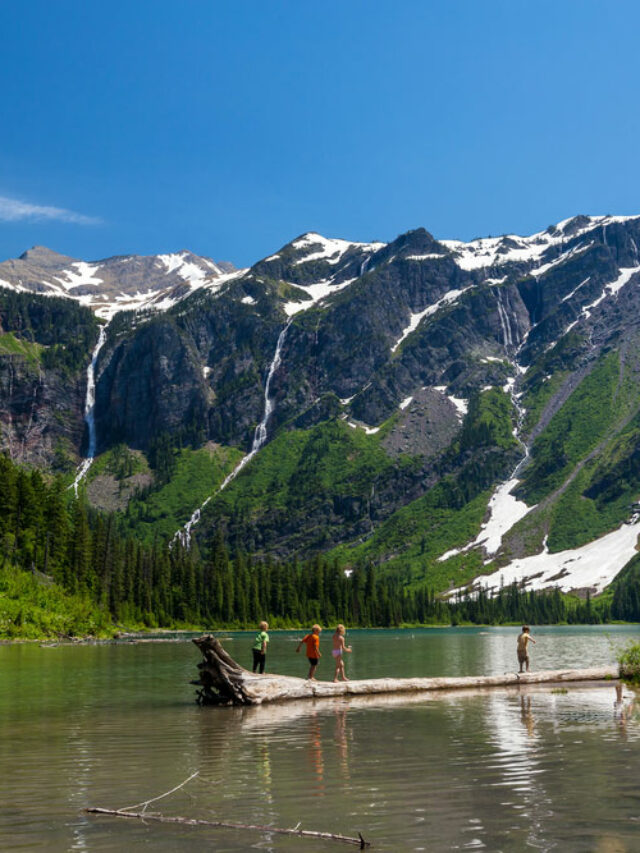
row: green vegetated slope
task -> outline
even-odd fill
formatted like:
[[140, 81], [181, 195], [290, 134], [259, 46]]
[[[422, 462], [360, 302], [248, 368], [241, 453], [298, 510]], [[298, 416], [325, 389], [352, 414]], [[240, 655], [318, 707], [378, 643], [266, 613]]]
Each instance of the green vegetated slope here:
[[86, 594], [72, 594], [39, 573], [29, 573], [8, 565], [0, 570], [0, 637], [11, 639], [37, 639], [45, 637], [57, 638], [71, 636], [109, 636], [114, 632], [110, 614]]
[[16, 355], [24, 357], [28, 363], [35, 365], [39, 365], [42, 348], [42, 345], [15, 336], [11, 331], [0, 335], [0, 355]]
[[514, 412], [508, 395], [497, 388], [474, 396], [460, 433], [429, 475], [436, 483], [424, 493], [422, 456], [390, 456], [383, 446], [385, 429], [371, 435], [338, 419], [324, 422], [309, 429], [282, 432], [258, 453], [246, 470], [206, 507], [205, 529], [223, 524], [230, 542], [250, 552], [272, 553], [279, 548], [292, 552], [298, 543], [300, 552], [324, 551], [343, 567], [373, 563], [384, 566], [384, 571], [401, 575], [405, 581], [439, 590], [469, 579], [482, 567], [478, 553], [460, 555], [444, 564], [436, 560], [444, 551], [467, 544], [478, 533], [493, 482], [508, 472], [519, 450], [512, 433]]
[[578, 360], [587, 345], [584, 335], [571, 331], [560, 339], [549, 351], [542, 354], [528, 369], [522, 385], [523, 394], [521, 402], [525, 410], [523, 429], [527, 433], [537, 424], [546, 406], [561, 387], [563, 383], [577, 365]]
[[443, 563], [437, 558], [451, 549], [463, 547], [477, 535], [484, 516], [494, 479], [506, 473], [506, 454], [517, 447], [513, 434], [513, 410], [509, 396], [497, 388], [477, 395], [472, 399], [460, 433], [445, 455], [442, 464], [451, 466], [452, 472], [447, 474], [423, 496], [397, 510], [371, 533], [367, 540], [338, 546], [330, 554], [345, 566], [370, 561], [383, 564], [385, 571], [401, 573], [407, 583], [421, 585], [440, 591], [465, 582], [484, 569], [481, 554], [477, 551], [455, 555]]
[[[520, 523], [511, 534], [530, 536], [532, 551], [539, 550], [543, 526], [547, 531], [549, 549], [554, 552], [581, 546], [615, 528], [629, 516], [629, 504], [640, 497], [640, 417], [637, 413], [640, 400], [640, 379], [635, 368], [620, 360], [619, 352], [612, 351], [602, 355], [534, 442], [531, 466], [525, 471], [519, 493], [530, 504], [538, 504], [538, 508]], [[533, 391], [533, 409], [541, 409]], [[541, 373], [536, 365], [533, 373]]]
[[348, 567], [371, 561], [375, 563], [382, 562], [384, 572], [397, 572], [407, 582], [415, 586], [426, 585], [431, 589], [440, 591], [466, 582], [482, 570], [482, 557], [478, 551], [457, 555], [444, 562], [439, 562], [437, 558], [452, 548], [463, 546], [476, 536], [485, 513], [490, 492], [483, 492], [460, 508], [446, 506], [447, 495], [444, 487], [437, 486], [426, 495], [401, 508], [375, 530], [370, 538], [363, 542], [338, 546], [328, 554], [341, 565]]
[[549, 547], [554, 550], [576, 547], [603, 535], [616, 527], [629, 516], [631, 503], [640, 499], [640, 417], [636, 416], [617, 438], [612, 439], [597, 458], [587, 462], [571, 484], [555, 503], [549, 537]]
[[92, 467], [90, 489], [103, 477], [103, 488], [107, 488], [109, 474], [117, 481], [117, 490], [127, 492], [120, 511], [123, 529], [135, 535], [140, 541], [150, 543], [157, 537], [160, 541], [171, 538], [190, 517], [194, 510], [213, 494], [242, 457], [242, 450], [210, 444], [196, 450], [189, 448], [169, 448], [170, 459], [163, 462], [164, 467], [152, 473], [145, 456], [141, 453], [133, 454], [121, 445], [99, 457]]
[[608, 591], [610, 595], [612, 611], [614, 618], [630, 621], [640, 621], [640, 554], [637, 554], [625, 567], [615, 579]]
[[379, 434], [367, 435], [363, 429], [353, 429], [341, 420], [326, 421], [309, 429], [282, 432], [259, 452], [245, 471], [207, 506], [207, 518], [217, 524], [223, 521], [227, 527], [232, 541], [240, 540], [247, 551], [268, 547], [283, 535], [295, 538], [298, 532], [307, 549], [322, 550], [346, 520], [356, 522], [367, 516], [372, 486], [382, 491], [396, 480], [410, 479], [420, 462], [411, 456], [390, 457], [381, 445]]
[[593, 450], [620, 417], [622, 413], [622, 400], [615, 405], [615, 395], [619, 378], [619, 363], [617, 353], [611, 352], [602, 358], [571, 395], [535, 442], [532, 451], [533, 462], [524, 475], [520, 492], [528, 503], [537, 503], [560, 486], [577, 463]]

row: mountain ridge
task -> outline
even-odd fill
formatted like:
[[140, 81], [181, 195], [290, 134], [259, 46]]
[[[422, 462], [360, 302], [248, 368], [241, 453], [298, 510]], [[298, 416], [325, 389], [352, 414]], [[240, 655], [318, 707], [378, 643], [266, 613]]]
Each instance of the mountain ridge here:
[[[640, 217], [574, 217], [529, 236], [507, 235], [469, 241], [437, 240], [421, 227], [386, 243], [355, 243], [306, 232], [246, 270], [226, 271], [213, 261], [182, 253], [147, 258], [130, 278], [130, 289], [152, 273], [165, 284], [147, 288], [135, 311], [119, 312], [98, 302], [94, 280], [119, 266], [116, 258], [92, 263], [76, 261], [62, 296], [80, 301], [78, 318], [90, 329], [91, 317], [80, 312], [83, 302], [109, 321], [103, 347], [95, 355], [95, 424], [99, 454], [124, 444], [155, 462], [156, 484], [158, 448], [195, 450], [207, 442], [241, 451], [245, 460], [230, 479], [214, 484], [202, 510], [184, 500], [175, 527], [198, 515], [189, 529], [204, 547], [212, 530], [222, 526], [238, 547], [283, 558], [325, 550], [346, 565], [365, 558], [405, 575], [406, 583], [423, 583], [431, 575], [437, 587], [454, 589], [489, 567], [518, 566], [524, 578], [532, 554], [583, 548], [592, 534], [620, 529], [640, 485], [633, 461], [638, 449], [639, 346]], [[0, 417], [15, 449], [33, 417], [24, 401], [15, 412], [5, 403]], [[502, 504], [514, 515], [491, 552], [481, 540], [481, 525], [502, 529], [495, 516]], [[535, 506], [537, 484], [567, 483]], [[586, 585], [598, 592], [615, 574], [613, 565]], [[395, 517], [408, 523], [406, 542], [396, 544]], [[2, 391], [15, 396], [15, 356]], [[617, 494], [612, 494], [612, 471], [628, 472]], [[571, 567], [562, 563], [550, 585], [571, 576]], [[26, 402], [34, 383], [23, 364]], [[143, 502], [133, 497], [128, 510], [144, 515]], [[261, 422], [267, 440], [252, 454]], [[81, 414], [75, 407], [73, 436], [81, 430]], [[79, 446], [74, 438], [66, 444], [69, 461]], [[488, 488], [494, 504], [478, 503]], [[606, 416], [594, 420], [594, 400]], [[529, 502], [523, 516], [513, 502]], [[84, 377], [75, 374], [76, 399]], [[591, 442], [589, 423], [599, 424]], [[583, 517], [582, 529], [568, 520]], [[410, 507], [423, 505], [420, 517]]]

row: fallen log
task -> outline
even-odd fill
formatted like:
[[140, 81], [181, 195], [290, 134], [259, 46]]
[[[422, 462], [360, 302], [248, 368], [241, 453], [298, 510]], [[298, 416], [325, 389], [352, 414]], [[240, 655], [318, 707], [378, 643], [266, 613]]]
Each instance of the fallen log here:
[[508, 673], [490, 676], [412, 678], [377, 678], [334, 683], [308, 680], [294, 677], [270, 674], [254, 674], [243, 668], [226, 652], [217, 638], [207, 635], [193, 640], [203, 654], [203, 661], [199, 663], [200, 677], [191, 683], [198, 685], [197, 702], [202, 705], [216, 704], [259, 705], [263, 703], [311, 698], [392, 693], [408, 693], [486, 687], [511, 686], [544, 683], [559, 683], [615, 679], [619, 677], [618, 668], [613, 666], [584, 669], [570, 669], [523, 673]]
[[177, 816], [167, 816], [146, 812], [133, 812], [120, 809], [109, 809], [96, 807], [84, 808], [85, 813], [123, 818], [136, 819], [146, 822], [152, 821], [164, 823], [180, 824], [190, 826], [226, 828], [241, 830], [252, 830], [270, 834], [279, 834], [292, 835], [303, 838], [309, 838], [336, 841], [356, 845], [361, 849], [370, 848], [370, 843], [364, 840], [361, 834], [357, 838], [326, 832], [306, 830], [302, 830], [296, 827], [290, 828], [280, 828], [268, 825], [252, 824], [245, 824], [222, 821], [215, 821]]

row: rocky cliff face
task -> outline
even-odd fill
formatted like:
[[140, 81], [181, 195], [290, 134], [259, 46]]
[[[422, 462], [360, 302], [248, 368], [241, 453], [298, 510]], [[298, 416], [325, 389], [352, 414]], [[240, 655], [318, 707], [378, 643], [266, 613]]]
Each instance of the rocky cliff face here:
[[214, 293], [200, 292], [113, 342], [112, 354], [105, 353], [99, 388], [103, 441], [110, 442], [106, 421], [112, 419], [118, 426], [113, 434], [144, 447], [145, 428], [134, 426], [120, 410], [129, 399], [140, 401], [139, 419], [156, 430], [198, 411], [209, 439], [247, 446], [262, 412], [265, 380], [280, 330], [292, 316], [273, 386], [276, 404], [271, 430], [307, 413], [306, 423], [314, 422], [311, 411], [328, 393], [347, 401], [344, 410], [372, 428], [391, 416], [401, 400], [423, 387], [445, 387], [451, 395], [466, 399], [483, 387], [515, 378], [514, 360], [525, 366], [565, 333], [570, 324], [589, 324], [585, 307], [601, 296], [626, 264], [633, 265], [637, 221], [612, 222], [605, 228], [579, 217], [529, 243], [506, 238], [486, 246], [440, 244], [421, 228], [387, 244], [345, 244], [310, 235], [299, 239]]
[[[544, 498], [546, 510], [529, 514], [530, 530], [506, 537], [502, 559], [525, 554], [548, 541], [568, 542], [553, 520], [559, 503], [579, 487], [599, 503], [598, 518], [620, 521], [622, 510], [605, 506], [615, 471], [629, 471], [627, 493], [635, 487], [636, 432], [640, 301], [640, 218], [575, 217], [530, 237], [485, 238], [468, 243], [435, 240], [424, 228], [410, 231], [390, 243], [357, 244], [306, 233], [250, 269], [239, 272], [187, 253], [149, 258], [127, 257], [86, 264], [38, 248], [0, 266], [0, 277], [15, 289], [56, 291], [91, 304], [111, 320], [97, 366], [96, 425], [100, 452], [121, 442], [145, 452], [163, 435], [196, 447], [208, 440], [249, 451], [268, 399], [267, 445], [223, 495], [211, 501], [196, 532], [205, 542], [212, 527], [223, 522], [236, 542], [281, 555], [370, 540], [395, 514], [424, 497], [445, 511], [464, 506], [524, 458], [519, 495]], [[80, 448], [82, 372], [32, 383], [27, 363], [12, 355], [0, 370], [3, 394], [11, 398], [11, 443], [35, 446], [29, 399], [41, 399], [40, 413], [54, 411], [60, 393], [74, 414], [63, 415], [65, 440]], [[567, 420], [569, 433], [593, 402], [587, 380], [608, 370], [614, 352], [618, 373], [608, 405], [621, 407], [621, 415], [603, 427], [596, 447], [587, 441], [570, 446], [556, 434], [560, 417], [576, 408], [577, 391], [589, 400]], [[303, 445], [311, 452], [310, 438], [330, 456], [335, 444], [346, 456], [297, 507], [294, 492], [282, 497], [305, 467]], [[549, 448], [550, 434], [566, 466], [553, 475]], [[144, 306], [136, 313], [114, 313], [118, 306]], [[338, 423], [351, 439], [325, 429]], [[374, 558], [388, 559], [383, 542]], [[270, 482], [260, 501], [257, 484]], [[543, 482], [554, 486], [542, 495]]]
[[83, 414], [87, 363], [98, 335], [96, 318], [89, 310], [67, 300], [0, 291], [0, 447], [15, 461], [62, 470], [74, 464], [82, 447], [84, 430]]

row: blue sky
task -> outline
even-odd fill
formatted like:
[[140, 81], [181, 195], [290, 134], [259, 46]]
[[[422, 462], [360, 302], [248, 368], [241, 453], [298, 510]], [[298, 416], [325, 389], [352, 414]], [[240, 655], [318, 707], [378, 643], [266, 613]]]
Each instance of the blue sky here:
[[464, 238], [508, 232], [530, 233], [575, 213], [640, 213], [640, 180], [637, 164], [640, 113], [638, 109], [640, 4], [623, 0], [608, 4], [587, 0], [440, 0], [344, 0], [315, 3], [290, 0], [77, 1], [26, 0], [0, 8], [0, 258], [10, 257], [37, 243], [86, 260], [132, 252], [146, 254], [184, 248], [241, 265], [250, 264], [306, 230], [355, 240], [388, 239], [421, 225], [440, 238]]

